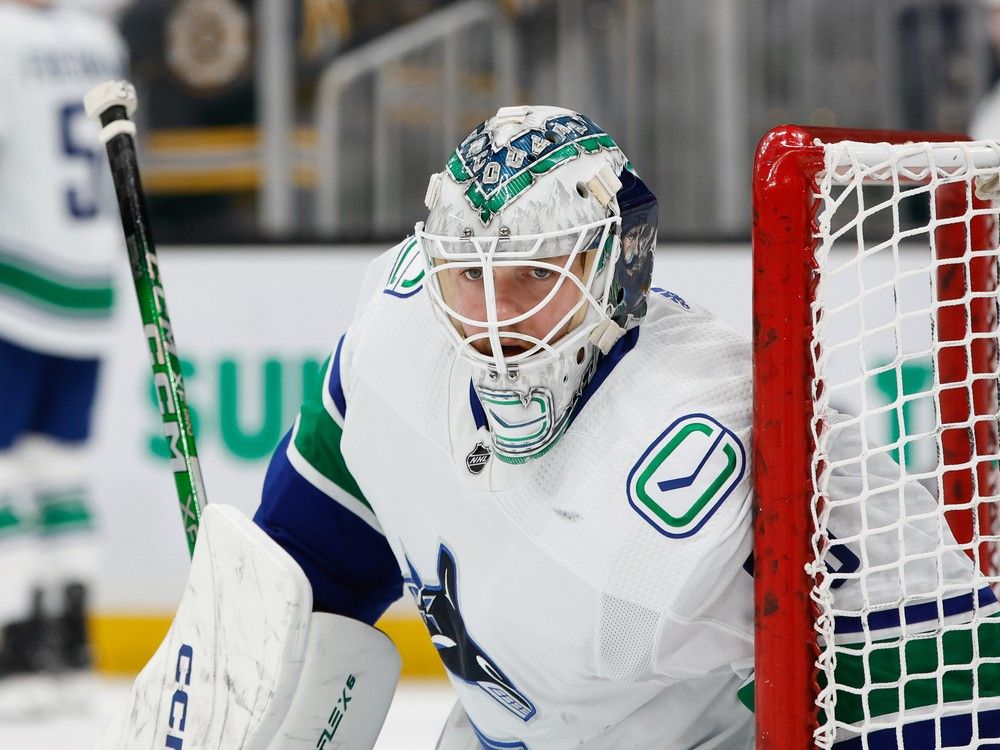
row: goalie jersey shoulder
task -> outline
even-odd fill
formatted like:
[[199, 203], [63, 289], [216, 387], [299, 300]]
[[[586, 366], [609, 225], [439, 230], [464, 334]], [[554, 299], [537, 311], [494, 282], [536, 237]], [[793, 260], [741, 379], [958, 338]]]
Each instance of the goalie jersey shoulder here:
[[702, 414], [741, 437], [749, 434], [751, 410], [751, 354], [749, 341], [731, 328], [703, 310], [670, 293], [651, 295], [648, 314], [640, 329], [633, 348], [621, 359], [584, 405], [570, 430], [582, 434], [597, 435], [630, 451], [648, 443], [648, 437], [662, 431], [686, 415]]
[[[573, 547], [557, 538], [564, 528], [544, 542], [567, 565], [607, 594], [654, 612], [669, 612], [685, 617], [696, 614], [700, 602], [723, 581], [748, 577], [741, 567], [749, 555], [751, 386], [750, 345], [742, 336], [697, 307], [651, 296], [649, 313], [634, 344], [584, 404], [554, 454], [540, 459], [550, 465], [540, 474], [556, 474], [551, 487], [536, 486], [538, 508], [563, 503], [549, 510], [589, 522], [580, 527]], [[543, 511], [534, 510], [522, 523], [534, 529], [546, 526]]]
[[[413, 236], [409, 237], [379, 255], [369, 264], [361, 287], [352, 327], [352, 337], [356, 342], [365, 339], [379, 339], [386, 335], [392, 338], [395, 326], [413, 322], [414, 315], [423, 319], [423, 311], [428, 315], [427, 323], [432, 322], [433, 313], [426, 301], [423, 292], [426, 265], [423, 255], [420, 251]], [[391, 345], [389, 341], [383, 341], [387, 345]]]
[[665, 441], [655, 436], [679, 433], [702, 434], [701, 424], [706, 430], [706, 439], [733, 442], [741, 464], [745, 464], [743, 453], [748, 453], [752, 402], [751, 354], [749, 341], [712, 315], [675, 295], [665, 296], [661, 293], [651, 295], [649, 310], [634, 351], [621, 364], [620, 381], [603, 395], [608, 403], [606, 408], [622, 417], [604, 420], [616, 433], [614, 438], [633, 451], [641, 447], [647, 450]]

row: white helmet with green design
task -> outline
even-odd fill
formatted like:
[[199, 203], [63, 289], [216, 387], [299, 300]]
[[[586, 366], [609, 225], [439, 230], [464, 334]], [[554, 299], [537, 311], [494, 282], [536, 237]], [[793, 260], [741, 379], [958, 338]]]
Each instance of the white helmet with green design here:
[[458, 353], [473, 366], [473, 385], [484, 408], [495, 451], [503, 461], [518, 463], [548, 451], [571, 421], [573, 409], [601, 359], [645, 316], [657, 226], [657, 202], [611, 137], [586, 116], [553, 106], [504, 107], [474, 130], [452, 154], [444, 171], [431, 176], [426, 198], [429, 213], [426, 223], [416, 225], [415, 234], [429, 269], [426, 286], [436, 312], [454, 340]]

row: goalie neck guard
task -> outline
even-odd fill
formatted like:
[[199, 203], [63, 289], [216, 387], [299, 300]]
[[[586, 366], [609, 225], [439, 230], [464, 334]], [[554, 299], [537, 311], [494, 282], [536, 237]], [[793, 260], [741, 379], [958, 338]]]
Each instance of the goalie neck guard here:
[[601, 356], [628, 330], [638, 325], [645, 315], [656, 239], [657, 202], [610, 136], [588, 117], [558, 107], [505, 107], [469, 134], [452, 154], [444, 171], [431, 176], [425, 201], [430, 212], [425, 224], [416, 224], [415, 235], [429, 270], [427, 288], [436, 314], [455, 342], [457, 353], [473, 367], [473, 385], [483, 405], [497, 456], [512, 464], [546, 453], [566, 428], [583, 387], [588, 383]]

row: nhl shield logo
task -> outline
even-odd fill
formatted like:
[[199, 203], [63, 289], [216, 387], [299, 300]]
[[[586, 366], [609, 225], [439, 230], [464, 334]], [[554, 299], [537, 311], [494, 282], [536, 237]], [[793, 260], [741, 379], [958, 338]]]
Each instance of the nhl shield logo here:
[[644, 519], [665, 536], [676, 538], [691, 536], [701, 528], [739, 484], [745, 474], [746, 452], [738, 436], [707, 414], [692, 414], [680, 418], [667, 428], [646, 451], [629, 473], [627, 488], [629, 503]]
[[466, 458], [466, 462], [468, 470], [471, 474], [476, 475], [481, 473], [489, 460], [491, 455], [491, 450], [480, 440]]

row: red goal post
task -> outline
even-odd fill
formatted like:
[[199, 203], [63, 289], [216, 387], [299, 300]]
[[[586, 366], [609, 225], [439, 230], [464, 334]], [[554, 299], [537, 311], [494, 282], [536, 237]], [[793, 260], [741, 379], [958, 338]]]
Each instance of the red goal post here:
[[[825, 313], [816, 296], [824, 273], [819, 263], [821, 198], [818, 181], [827, 168], [827, 146], [845, 141], [886, 146], [927, 143], [955, 144], [969, 139], [960, 135], [784, 126], [771, 130], [760, 142], [753, 167], [753, 317], [754, 379], [753, 478], [757, 498], [754, 552], [756, 641], [755, 696], [758, 748], [800, 750], [816, 746], [818, 680], [815, 580], [805, 571], [817, 559], [816, 546], [828, 550], [830, 539], [817, 538], [815, 514], [825, 500], [814, 492], [822, 464], [814, 463], [814, 451], [825, 424], [815, 405], [827, 386], [813, 366], [821, 352], [813, 331]], [[994, 504], [982, 500], [996, 494], [997, 408], [996, 226], [989, 202], [976, 197], [972, 178], [937, 181], [929, 197], [933, 224], [925, 234], [937, 260], [927, 284], [934, 289], [933, 397], [941, 423], [926, 435], [938, 443], [939, 500], [957, 508], [944, 513], [955, 539], [987, 575], [993, 571], [991, 536]], [[927, 173], [918, 168], [868, 175], [866, 184], [882, 181], [892, 189], [921, 184]], [[896, 216], [890, 226], [897, 235], [905, 235]], [[858, 228], [856, 243], [862, 255], [866, 244]], [[868, 372], [863, 372], [857, 390], [864, 391]], [[901, 415], [910, 402], [903, 401], [895, 409]], [[901, 446], [908, 447], [903, 423]]]

